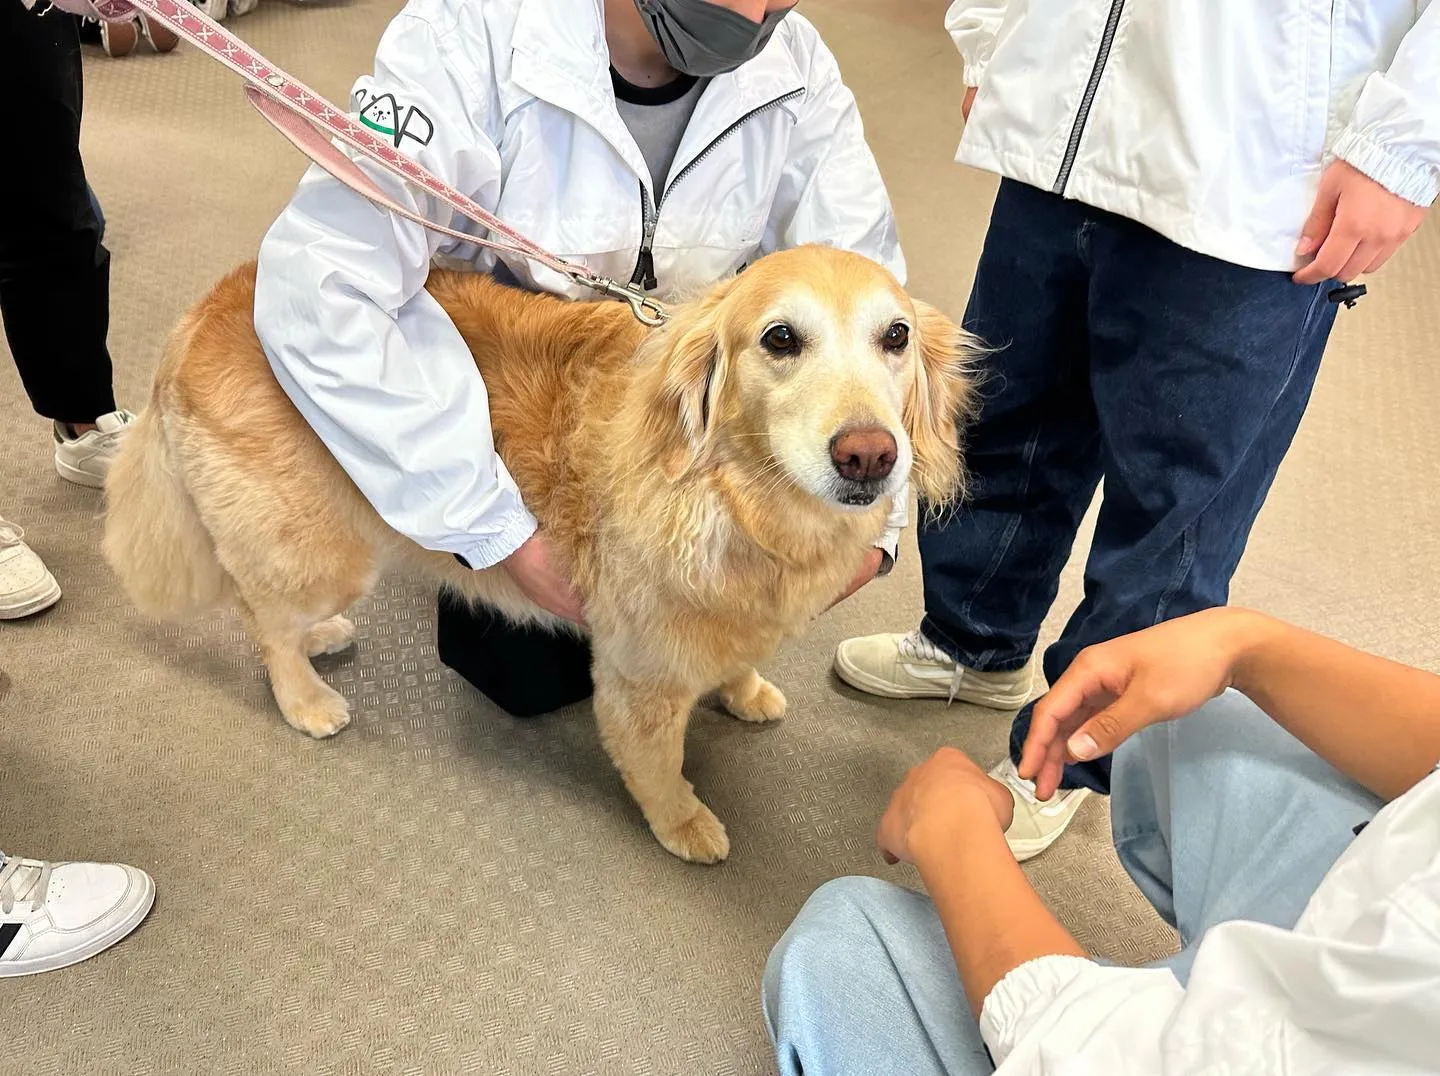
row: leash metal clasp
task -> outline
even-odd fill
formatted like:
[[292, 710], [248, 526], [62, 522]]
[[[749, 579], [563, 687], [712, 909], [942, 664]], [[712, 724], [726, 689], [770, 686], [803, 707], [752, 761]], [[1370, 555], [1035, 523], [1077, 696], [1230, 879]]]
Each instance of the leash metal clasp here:
[[653, 327], [664, 325], [668, 320], [669, 314], [658, 301], [639, 290], [633, 285], [623, 285], [611, 279], [578, 274], [573, 278], [579, 283], [601, 294], [624, 301], [629, 305], [635, 317], [643, 324]]

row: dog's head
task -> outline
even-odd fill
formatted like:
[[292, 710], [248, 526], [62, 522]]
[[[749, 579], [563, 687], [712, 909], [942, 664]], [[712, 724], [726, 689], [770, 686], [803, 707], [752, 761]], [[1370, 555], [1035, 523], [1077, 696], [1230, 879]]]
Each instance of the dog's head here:
[[934, 308], [910, 298], [886, 269], [859, 255], [813, 245], [770, 255], [696, 302], [677, 309], [671, 323], [650, 338], [664, 369], [658, 420], [679, 425], [672, 465], [679, 469], [707, 466], [721, 459], [748, 463], [777, 483], [786, 480], [823, 501], [842, 509], [864, 509], [911, 482], [932, 505], [948, 503], [962, 482], [957, 425], [971, 403], [970, 365], [979, 343]]

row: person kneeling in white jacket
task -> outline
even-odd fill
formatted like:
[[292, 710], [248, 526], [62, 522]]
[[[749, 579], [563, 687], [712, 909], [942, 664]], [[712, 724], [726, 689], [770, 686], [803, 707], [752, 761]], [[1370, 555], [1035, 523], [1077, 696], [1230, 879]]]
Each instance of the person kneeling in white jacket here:
[[[662, 299], [716, 283], [770, 251], [819, 242], [868, 255], [904, 279], [904, 264], [888, 199], [853, 100], [817, 31], [780, 0], [411, 0], [381, 38], [373, 75], [357, 80], [350, 102], [360, 121], [547, 250], [608, 277], [641, 285]], [[261, 245], [255, 325], [280, 384], [385, 522], [427, 548], [451, 552], [475, 570], [502, 564], [534, 602], [578, 622], [581, 607], [492, 443], [486, 388], [459, 333], [423, 286], [433, 262], [475, 269], [517, 286], [577, 298], [590, 297], [570, 281], [534, 263], [450, 241], [377, 208], [318, 169], [312, 169]], [[524, 630], [442, 600], [438, 622], [441, 657], [510, 713], [528, 717], [579, 700], [590, 693], [588, 649], [581, 639]], [[362, 165], [404, 203], [455, 228], [474, 228], [381, 172]], [[897, 496], [890, 533], [850, 589], [855, 589], [892, 561], [906, 503]]]

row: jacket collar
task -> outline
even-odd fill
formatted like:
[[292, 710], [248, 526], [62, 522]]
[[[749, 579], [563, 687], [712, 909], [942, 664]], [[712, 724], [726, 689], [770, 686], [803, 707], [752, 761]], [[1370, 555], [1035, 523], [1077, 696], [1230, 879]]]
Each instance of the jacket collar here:
[[[566, 111], [598, 130], [640, 178], [647, 179], [650, 174], [641, 154], [617, 110], [609, 73], [608, 49], [604, 37], [602, 0], [522, 0], [512, 36], [511, 80], [525, 93]], [[805, 88], [805, 80], [789, 48], [786, 27], [782, 24], [760, 55], [733, 72], [712, 79], [702, 95], [675, 157], [681, 168], [732, 125], [751, 112]]]

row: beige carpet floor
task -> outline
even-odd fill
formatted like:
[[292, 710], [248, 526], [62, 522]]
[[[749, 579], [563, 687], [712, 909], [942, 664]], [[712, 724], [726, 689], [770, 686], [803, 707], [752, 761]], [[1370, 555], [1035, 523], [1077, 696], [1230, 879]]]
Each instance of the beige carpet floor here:
[[[1002, 755], [1007, 718], [959, 706], [878, 704], [840, 688], [827, 671], [833, 645], [852, 632], [913, 627], [921, 606], [913, 547], [895, 574], [834, 611], [766, 670], [790, 696], [792, 717], [778, 727], [757, 730], [706, 712], [694, 719], [687, 772], [729, 826], [735, 851], [720, 868], [687, 867], [654, 844], [601, 752], [586, 707], [527, 724], [502, 717], [436, 661], [431, 593], [411, 579], [389, 579], [358, 611], [359, 647], [324, 668], [355, 705], [356, 723], [332, 742], [311, 743], [280, 722], [255, 651], [232, 616], [163, 627], [134, 616], [98, 555], [98, 496], [60, 481], [49, 466], [48, 429], [28, 411], [11, 364], [0, 360], [0, 513], [23, 524], [67, 591], [53, 612], [0, 631], [0, 848], [47, 858], [117, 858], [146, 867], [159, 882], [158, 904], [145, 926], [118, 948], [71, 970], [0, 984], [0, 1073], [762, 1073], [772, 1068], [756, 998], [765, 953], [813, 887], [839, 873], [907, 877], [883, 867], [870, 845], [873, 823], [903, 771], [944, 742], [960, 743], [988, 765]], [[1372, 285], [1372, 296], [1342, 317], [1310, 413], [1261, 519], [1235, 587], [1237, 598], [1399, 659], [1438, 670], [1440, 406], [1440, 233], [1432, 225]], [[89, 60], [85, 156], [109, 217], [114, 266], [113, 350], [121, 399], [140, 406], [166, 330], [219, 273], [250, 255], [302, 169], [298, 156], [244, 107], [236, 81], [195, 54]], [[896, 202], [917, 293], [960, 313], [994, 182], [950, 164], [959, 128], [959, 65], [940, 26], [944, 1], [807, 0], [854, 86]], [[1133, 962], [1164, 952], [1170, 938], [1122, 876], [1108, 848], [1104, 803], [1091, 802], [1067, 839], [1033, 865], [1032, 876], [1068, 924], [1101, 954]], [[276, 61], [342, 101], [397, 0], [364, 0], [300, 8], [269, 0], [236, 26]], [[1078, 571], [1070, 565], [1057, 617], [1077, 599]]]

